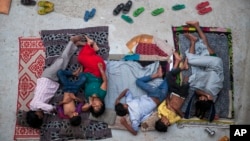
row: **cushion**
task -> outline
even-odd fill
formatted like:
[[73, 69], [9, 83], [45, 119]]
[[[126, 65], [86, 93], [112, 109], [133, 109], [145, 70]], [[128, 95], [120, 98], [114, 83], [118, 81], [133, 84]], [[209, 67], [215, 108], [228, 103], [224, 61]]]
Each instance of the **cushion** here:
[[26, 121], [26, 115], [27, 111], [22, 110], [18, 110], [17, 113], [16, 117], [17, 123], [18, 125], [26, 127], [29, 127], [28, 123]]
[[146, 132], [144, 131], [150, 131], [155, 130], [155, 122], [159, 119], [158, 114], [158, 112], [156, 111], [152, 113], [146, 120], [141, 123], [141, 131], [142, 131]]
[[9, 12], [11, 3], [12, 0], [0, 0], [0, 13], [5, 14], [7, 14], [8, 16]]
[[97, 117], [92, 116], [92, 114], [89, 115], [89, 119], [93, 120], [100, 121], [107, 123], [109, 125], [113, 125], [115, 122], [116, 118], [116, 114], [114, 110], [112, 109], [106, 108], [105, 112], [99, 117], [95, 118]]

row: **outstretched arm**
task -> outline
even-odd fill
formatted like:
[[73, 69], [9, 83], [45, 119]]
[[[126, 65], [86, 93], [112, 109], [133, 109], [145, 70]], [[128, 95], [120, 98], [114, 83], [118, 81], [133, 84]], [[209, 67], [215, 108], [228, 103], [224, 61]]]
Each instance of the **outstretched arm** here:
[[127, 128], [128, 131], [134, 135], [137, 135], [137, 131], [134, 130], [131, 125], [127, 124], [129, 123], [127, 122], [125, 117], [121, 117], [120, 121], [122, 125], [126, 128]]
[[115, 102], [115, 105], [119, 103], [121, 99], [125, 96], [128, 90], [129, 89], [124, 89], [126, 90], [123, 90], [119, 96], [117, 98]]
[[101, 76], [103, 81], [103, 83], [102, 83], [100, 88], [103, 90], [107, 90], [107, 82], [108, 84], [107, 80], [108, 82], [106, 74], [103, 68], [103, 64], [102, 63], [98, 63], [98, 67], [100, 72], [101, 72]]

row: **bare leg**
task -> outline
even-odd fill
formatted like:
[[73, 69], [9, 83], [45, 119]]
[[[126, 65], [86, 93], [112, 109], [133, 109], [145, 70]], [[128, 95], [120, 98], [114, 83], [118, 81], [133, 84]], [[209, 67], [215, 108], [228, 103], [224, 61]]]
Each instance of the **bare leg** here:
[[152, 74], [151, 77], [152, 79], [157, 78], [161, 78], [163, 75], [162, 68], [163, 67], [159, 66], [156, 73]]
[[180, 55], [176, 52], [173, 53], [173, 54], [175, 58], [174, 66], [173, 67], [174, 69], [178, 68], [179, 65], [182, 59]]
[[189, 33], [185, 33], [184, 35], [190, 40], [190, 44], [189, 53], [195, 54], [195, 43], [198, 39], [198, 38]]
[[199, 25], [199, 22], [197, 21], [187, 21], [186, 24], [190, 25], [196, 28], [197, 31], [200, 37], [204, 42], [204, 43], [207, 47], [208, 50], [210, 54], [214, 54], [214, 52], [211, 48], [209, 44], [206, 36], [202, 30], [201, 29]]

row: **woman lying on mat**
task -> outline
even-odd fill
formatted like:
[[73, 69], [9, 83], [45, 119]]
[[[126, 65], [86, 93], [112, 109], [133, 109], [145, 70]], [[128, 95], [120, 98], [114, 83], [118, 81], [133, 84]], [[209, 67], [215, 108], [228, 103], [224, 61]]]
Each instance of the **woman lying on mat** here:
[[[57, 109], [58, 115], [60, 118], [69, 119], [70, 123], [72, 126], [76, 126], [80, 125], [81, 121], [81, 116], [80, 116], [82, 105], [83, 107], [83, 100], [77, 97], [76, 96], [83, 85], [86, 79], [86, 78], [82, 72], [82, 67], [80, 67], [74, 72], [66, 70], [59, 70], [57, 74], [58, 74], [59, 79], [63, 86], [62, 91], [63, 89], [63, 100], [58, 104]], [[75, 80], [71, 81], [70, 78], [71, 77], [77, 77], [77, 80]]]
[[34, 96], [29, 106], [30, 106], [30, 111], [27, 112], [27, 117], [26, 115], [27, 122], [30, 126], [31, 127], [36, 128], [40, 128], [43, 122], [43, 117], [44, 113], [51, 113], [55, 111], [55, 107], [50, 104], [48, 104], [49, 102], [56, 92], [58, 90], [59, 86], [57, 74], [58, 70], [62, 69], [66, 69], [67, 66], [69, 61], [74, 53], [76, 52], [77, 48], [76, 46], [78, 45], [80, 38], [76, 36], [75, 37], [71, 37], [70, 41], [62, 53], [60, 57], [57, 58], [53, 64], [45, 69], [42, 74], [41, 78], [37, 78], [37, 84], [34, 92]]
[[84, 87], [84, 91], [85, 97], [88, 100], [89, 104], [88, 106], [85, 106], [81, 109], [84, 111], [90, 110], [90, 111], [94, 117], [97, 117], [103, 114], [105, 110], [105, 106], [104, 99], [106, 95], [107, 91], [107, 77], [105, 72], [106, 68], [106, 65], [102, 57], [100, 56], [96, 53], [99, 49], [99, 48], [95, 42], [86, 36], [85, 35], [86, 43], [82, 42], [83, 47], [82, 48], [79, 53], [78, 57], [78, 61], [83, 67], [83, 71], [85, 75], [86, 79]]
[[[192, 73], [192, 74], [189, 78], [190, 87], [191, 87], [195, 88], [195, 92], [197, 95], [199, 100], [198, 101], [196, 105], [200, 105], [196, 108], [199, 108], [196, 114], [199, 118], [203, 118], [205, 114], [206, 110], [211, 109], [215, 112], [214, 106], [214, 102], [216, 101], [218, 94], [221, 90], [223, 87], [224, 76], [223, 71], [223, 63], [221, 58], [217, 57], [215, 53], [212, 49], [209, 44], [206, 36], [201, 29], [198, 21], [189, 21], [185, 23], [187, 24], [187, 25], [195, 27], [200, 37], [201, 38], [198, 38], [191, 34], [187, 33], [185, 35], [190, 41], [190, 48], [186, 51], [186, 55], [188, 60], [189, 65], [191, 65]], [[209, 120], [211, 121], [215, 118], [214, 114]]]
[[[157, 78], [162, 78], [163, 76], [162, 68], [163, 67], [159, 66], [157, 72], [153, 74], [139, 78], [136, 81], [136, 85], [146, 92], [147, 94], [148, 95], [143, 95], [139, 97], [133, 97], [131, 92], [129, 89], [125, 89], [117, 98], [115, 102], [115, 110], [117, 115], [120, 116], [124, 116], [128, 114], [129, 114], [129, 118], [131, 122], [131, 125], [127, 123], [125, 116], [121, 118], [120, 121], [123, 126], [126, 127], [127, 130], [134, 135], [137, 135], [138, 129], [139, 131], [139, 126], [144, 120], [148, 118], [155, 108], [165, 99], [167, 95], [168, 87], [167, 82], [163, 80], [161, 84], [160, 85], [156, 87], [149, 84], [149, 82]], [[125, 97], [126, 103], [120, 103], [120, 100], [124, 97]]]
[[[158, 115], [160, 119], [155, 122], [155, 129], [160, 132], [167, 132], [168, 126], [169, 126], [175, 123], [183, 117], [183, 114], [181, 110], [182, 105], [185, 99], [188, 95], [189, 85], [188, 81], [188, 77], [184, 77], [184, 79], [182, 85], [177, 84], [176, 81], [176, 76], [183, 70], [187, 70], [188, 68], [187, 59], [184, 60], [186, 61], [182, 61], [182, 59], [179, 55], [175, 53], [174, 56], [175, 56], [175, 60], [174, 65], [172, 70], [166, 74], [166, 79], [168, 86], [168, 95], [166, 99], [159, 105], [158, 110]], [[179, 64], [182, 63], [182, 65]]]

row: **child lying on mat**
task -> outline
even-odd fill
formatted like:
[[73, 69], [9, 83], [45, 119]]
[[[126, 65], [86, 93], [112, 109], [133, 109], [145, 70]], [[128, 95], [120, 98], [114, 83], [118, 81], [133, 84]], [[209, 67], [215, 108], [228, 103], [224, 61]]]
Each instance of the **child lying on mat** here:
[[[63, 89], [63, 100], [60, 102], [59, 103], [57, 108], [59, 117], [62, 118], [66, 118], [70, 120], [70, 124], [73, 126], [77, 126], [80, 125], [81, 121], [81, 115], [80, 117], [81, 109], [82, 105], [83, 107], [83, 100], [75, 96], [76, 95], [77, 95], [80, 89], [83, 85], [86, 79], [86, 78], [82, 72], [82, 67], [79, 67], [76, 71], [72, 73], [72, 71], [64, 70], [59, 70], [57, 74], [58, 74], [59, 79], [63, 86], [62, 91]], [[71, 76], [79, 78], [78, 79], [74, 81], [72, 81], [68, 78], [73, 77]], [[77, 106], [76, 104], [77, 101]]]
[[[163, 132], [167, 132], [168, 126], [169, 126], [175, 123], [183, 117], [183, 114], [180, 109], [183, 103], [185, 98], [188, 96], [188, 92], [189, 86], [187, 77], [184, 78], [182, 85], [177, 84], [175, 79], [178, 74], [183, 70], [189, 69], [188, 68], [187, 59], [185, 59], [185, 61], [180, 60], [183, 59], [176, 53], [174, 53], [175, 59], [174, 65], [172, 70], [166, 74], [166, 79], [168, 86], [168, 91], [169, 95], [158, 107], [158, 115], [160, 119], [155, 122], [155, 129], [158, 131]], [[181, 61], [182, 65], [179, 66], [179, 65]]]
[[223, 63], [221, 58], [217, 57], [215, 53], [212, 49], [209, 44], [206, 36], [201, 29], [198, 21], [187, 21], [186, 23], [187, 25], [195, 27], [200, 37], [201, 38], [198, 38], [191, 34], [187, 33], [185, 35], [190, 41], [190, 48], [185, 52], [188, 59], [188, 62], [190, 66], [191, 64], [192, 74], [189, 78], [190, 87], [191, 87], [195, 88], [195, 92], [198, 97], [199, 97], [197, 103], [199, 109], [198, 110], [196, 114], [199, 118], [203, 118], [207, 110], [211, 109], [213, 115], [210, 115], [209, 120], [210, 121], [211, 121], [215, 118], [215, 114], [214, 103], [216, 101], [218, 94], [221, 90], [223, 87], [224, 76], [223, 71]]
[[43, 119], [44, 113], [51, 113], [55, 111], [55, 107], [53, 105], [49, 104], [48, 103], [54, 95], [58, 89], [59, 87], [58, 79], [57, 74], [58, 70], [62, 69], [66, 69], [67, 66], [70, 59], [77, 49], [78, 42], [81, 38], [74, 36], [72, 37], [71, 37], [69, 42], [66, 47], [62, 53], [60, 57], [57, 58], [53, 64], [45, 69], [42, 74], [41, 78], [37, 78], [37, 84], [34, 92], [34, 96], [30, 103], [30, 109], [27, 113], [26, 119], [29, 126], [35, 128], [40, 128], [43, 122]]

